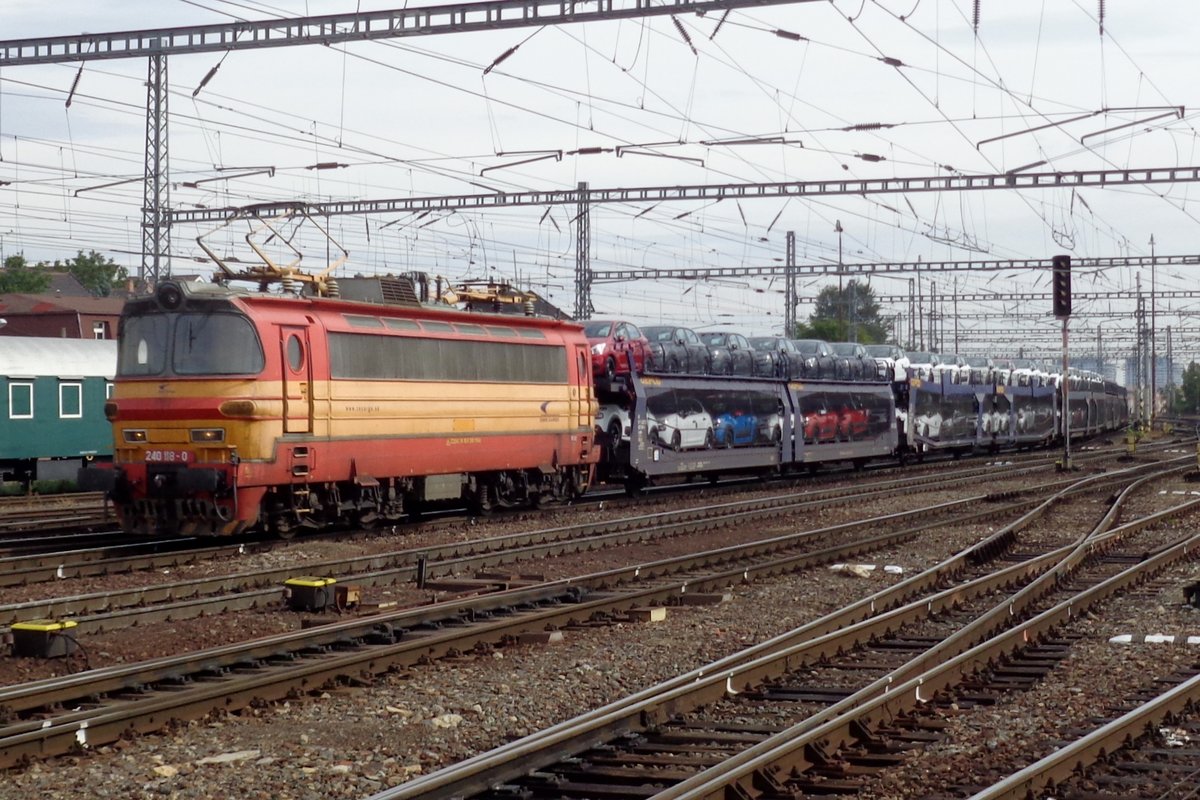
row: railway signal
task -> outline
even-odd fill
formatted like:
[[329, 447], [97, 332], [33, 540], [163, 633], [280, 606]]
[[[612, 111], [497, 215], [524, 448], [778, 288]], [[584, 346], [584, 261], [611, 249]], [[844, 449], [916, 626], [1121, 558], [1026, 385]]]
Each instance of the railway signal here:
[[1055, 255], [1052, 259], [1053, 281], [1052, 293], [1053, 309], [1056, 318], [1065, 319], [1071, 315], [1072, 309], [1071, 278], [1070, 270], [1071, 266], [1071, 259], [1069, 255]]
[[1070, 451], [1070, 424], [1071, 420], [1068, 333], [1069, 318], [1071, 314], [1070, 255], [1054, 255], [1052, 259], [1053, 280], [1052, 297], [1054, 314], [1062, 323], [1062, 369], [1060, 381], [1061, 389], [1061, 429], [1063, 434], [1064, 448], [1061, 469], [1069, 471], [1071, 468]]

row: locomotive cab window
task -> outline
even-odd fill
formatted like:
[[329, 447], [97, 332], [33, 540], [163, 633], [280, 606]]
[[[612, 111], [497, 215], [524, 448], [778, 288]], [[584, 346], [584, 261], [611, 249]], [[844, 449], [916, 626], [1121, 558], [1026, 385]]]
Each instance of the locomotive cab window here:
[[123, 318], [118, 355], [118, 375], [125, 377], [156, 376], [167, 374], [184, 375], [224, 375], [257, 374], [264, 368], [265, 362], [259, 337], [248, 318], [232, 313], [196, 313], [170, 314], [155, 313]]
[[176, 322], [172, 363], [174, 371], [180, 375], [221, 375], [256, 374], [264, 368], [264, 356], [255, 330], [247, 318], [232, 314], [182, 314]]
[[156, 314], [152, 315], [125, 318], [122, 323], [118, 356], [118, 374], [125, 376], [139, 376], [160, 375], [165, 371], [166, 351], [170, 319], [164, 315]]

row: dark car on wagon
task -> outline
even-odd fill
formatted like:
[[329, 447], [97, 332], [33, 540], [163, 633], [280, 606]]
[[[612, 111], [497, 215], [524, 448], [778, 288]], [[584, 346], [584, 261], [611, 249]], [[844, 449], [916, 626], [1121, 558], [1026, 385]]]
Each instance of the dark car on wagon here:
[[799, 377], [803, 356], [791, 340], [780, 337], [752, 337], [748, 340], [758, 353], [769, 353], [771, 357], [771, 374], [775, 377], [786, 378]]
[[727, 366], [723, 374], [751, 376], [756, 374], [755, 354], [746, 337], [740, 334], [719, 332], [708, 332], [700, 335], [702, 340], [709, 349], [713, 362], [713, 373], [721, 373], [717, 368], [718, 362], [723, 360]]
[[640, 329], [649, 341], [649, 367], [650, 371], [695, 374], [707, 374], [712, 371], [712, 359], [709, 349], [701, 340], [698, 334], [689, 328], [674, 326], [647, 326]]

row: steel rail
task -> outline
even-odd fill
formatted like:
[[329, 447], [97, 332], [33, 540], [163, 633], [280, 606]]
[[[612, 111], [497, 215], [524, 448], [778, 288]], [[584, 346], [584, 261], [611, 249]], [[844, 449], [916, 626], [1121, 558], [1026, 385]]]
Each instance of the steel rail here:
[[[720, 526], [721, 521], [712, 510], [727, 509], [724, 518], [737, 521], [802, 511], [827, 504], [831, 500], [856, 500], [883, 496], [913, 488], [912, 478], [882, 482], [866, 490], [833, 489], [781, 495], [623, 518], [601, 523], [587, 523], [435, 546], [425, 546], [388, 553], [304, 564], [303, 571], [376, 585], [396, 583], [395, 576], [406, 569], [415, 570], [424, 562], [428, 576], [452, 574], [471, 567], [497, 566], [506, 560], [495, 555], [502, 551], [513, 551], [513, 558], [527, 558], [568, 552], [545, 544], [586, 539], [594, 541], [621, 533], [638, 533], [643, 539], [649, 535], [676, 535]], [[250, 592], [252, 588], [278, 583], [295, 576], [297, 567], [242, 572], [233, 575], [176, 582], [118, 592], [101, 592], [46, 601], [34, 601], [0, 606], [0, 626], [25, 619], [87, 614], [94, 615], [149, 603], [175, 601], [220, 592]], [[25, 583], [97, 572], [126, 571], [131, 568], [179, 566], [181, 558], [177, 556], [139, 556], [133, 563], [121, 558], [116, 563], [90, 562], [86, 570], [52, 562], [21, 573]], [[981, 476], [996, 477], [996, 468], [981, 468], [947, 481], [933, 476], [916, 480], [944, 486], [968, 482]], [[700, 520], [705, 526], [688, 531], [686, 523]], [[1021, 465], [1014, 474], [1021, 475], [1035, 468]], [[260, 604], [256, 599], [241, 606], [250, 609]], [[982, 495], [967, 499], [978, 503], [990, 496]], [[216, 607], [233, 608], [227, 598]], [[210, 552], [221, 556], [221, 548]], [[638, 536], [632, 536], [627, 541], [638, 541]], [[227, 552], [243, 552], [230, 547]]]
[[[968, 594], [972, 587], [955, 585], [932, 598], [915, 601], [904, 608], [881, 614], [876, 611], [897, 603], [899, 599], [960, 574], [971, 563], [982, 563], [1002, 552], [1018, 533], [1060, 501], [1108, 476], [1091, 476], [1072, 483], [984, 541], [906, 581], [799, 629], [607, 706], [374, 796], [371, 800], [391, 800], [461, 796], [513, 778], [626, 732], [643, 728], [672, 715], [723, 697], [738, 685], [752, 685], [824, 653], [823, 644], [832, 653], [895, 629], [917, 607], [939, 608]], [[1042, 571], [1073, 549], [1071, 544], [1040, 558], [1002, 570], [995, 581], [1001, 585], [1030, 569]], [[863, 619], [844, 634], [834, 632], [846, 621]], [[1142, 472], [1137, 466], [1118, 474]], [[1111, 509], [1100, 524], [1107, 524], [1113, 513]], [[985, 578], [976, 585], [988, 585]]]
[[[448, 653], [482, 642], [494, 642], [518, 632], [579, 619], [589, 613], [606, 613], [652, 602], [664, 602], [688, 592], [703, 591], [853, 555], [866, 549], [911, 538], [912, 533], [898, 532], [850, 543], [816, 552], [789, 556], [765, 563], [739, 567], [703, 577], [691, 575], [661, 587], [636, 590], [552, 610], [514, 622], [508, 620], [483, 627], [488, 631], [414, 637], [409, 641], [339, 657], [280, 671], [280, 675], [249, 679], [245, 686], [222, 687], [214, 694], [207, 689], [183, 689], [171, 693], [170, 698], [131, 701], [114, 710], [81, 711], [52, 720], [9, 726], [0, 742], [0, 763], [12, 763], [7, 760], [59, 751], [73, 743], [103, 741], [122, 730], [152, 730], [162, 725], [167, 708], [175, 715], [188, 715], [200, 707], [211, 708], [215, 698], [222, 698], [221, 707], [234, 707], [253, 698], [270, 699], [284, 696], [297, 685], [311, 689], [318, 674], [323, 681], [347, 674], [385, 670], [396, 662]], [[130, 671], [117, 669], [100, 676], [85, 674], [0, 691], [0, 704], [11, 709], [21, 707], [21, 698], [39, 708], [49, 702], [64, 702], [71, 694], [61, 694], [65, 685], [72, 684], [93, 695], [107, 690], [92, 678], [107, 680], [110, 693], [129, 685]], [[271, 638], [275, 644], [286, 638], [307, 638], [306, 647], [329, 646], [366, 639], [405, 617], [413, 622], [413, 611], [373, 618], [374, 627], [351, 634], [345, 622], [300, 634]], [[462, 604], [462, 609], [476, 615], [489, 605], [493, 613], [512, 608], [528, 590], [517, 590]], [[224, 647], [223, 660], [212, 651], [192, 655], [193, 668], [213, 669], [247, 662], [249, 646], [237, 654]], [[573, 579], [539, 587], [543, 601], [553, 599], [555, 589], [572, 594], [580, 589], [582, 581]], [[263, 662], [287, 653], [276, 648], [261, 649], [265, 641], [249, 644], [257, 650], [257, 659]], [[658, 577], [656, 572], [645, 565], [623, 571], [641, 579]], [[155, 668], [168, 670], [163, 677], [180, 677], [183, 673], [178, 659], [174, 664], [158, 663]], [[615, 570], [595, 576], [600, 586], [612, 584]], [[34, 700], [32, 690], [45, 690]]]
[[[464, 598], [333, 623], [313, 630], [289, 632], [248, 643], [233, 644], [198, 653], [169, 657], [141, 664], [125, 665], [7, 687], [0, 687], [0, 708], [18, 711], [69, 701], [88, 693], [110, 692], [178, 675], [186, 664], [197, 660], [203, 669], [225, 668], [242, 662], [286, 655], [311, 646], [323, 646], [342, 640], [370, 635], [382, 625], [411, 629], [472, 615], [493, 613], [502, 608], [546, 601], [565, 592], [599, 591], [635, 581], [651, 580], [704, 565], [711, 554], [699, 553], [607, 570], [595, 574], [502, 591], [475, 598]], [[905, 529], [869, 539], [788, 558], [789, 566], [805, 558], [822, 559], [851, 555], [867, 548], [903, 540], [931, 525], [924, 525], [914, 529]], [[747, 580], [760, 569], [752, 566], [721, 572], [732, 582]], [[713, 563], [725, 563], [738, 545], [713, 551]], [[765, 551], [780, 550], [788, 536], [769, 539], [761, 547]], [[812, 531], [790, 535], [794, 542], [811, 535]], [[758, 552], [760, 543], [751, 542], [741, 547]], [[993, 508], [967, 516], [991, 515]], [[895, 520], [895, 514], [870, 521]], [[955, 501], [947, 507], [964, 505], [967, 501]]]
[[[819, 758], [857, 740], [858, 732], [921, 707], [937, 695], [1013, 650], [1042, 639], [1095, 604], [1144, 579], [1174, 561], [1200, 552], [1200, 534], [1190, 536], [1154, 557], [1131, 566], [1037, 615], [949, 658], [943, 653], [934, 665], [923, 655], [897, 671], [901, 677], [888, 677], [874, 683], [831, 708], [832, 719], [819, 716], [812, 722], [806, 720], [738, 754], [718, 767], [703, 772], [653, 796], [655, 800], [718, 800], [735, 786], [744, 789], [778, 770], [804, 772], [814, 766]], [[1115, 543], [1120, 537], [1198, 508], [1200, 500], [1192, 500], [1175, 507], [1126, 524], [1078, 545], [1063, 563], [1018, 593], [1026, 602], [1075, 569], [1084, 559]], [[988, 613], [1015, 616], [1021, 609], [1015, 598]], [[917, 669], [922, 663], [928, 668], [921, 672]]]
[[1200, 705], [1200, 674], [1150, 700], [987, 788], [972, 795], [968, 800], [1020, 800], [1043, 793], [1049, 795], [1060, 784], [1078, 775], [1079, 771], [1122, 749], [1143, 735], [1147, 730]]

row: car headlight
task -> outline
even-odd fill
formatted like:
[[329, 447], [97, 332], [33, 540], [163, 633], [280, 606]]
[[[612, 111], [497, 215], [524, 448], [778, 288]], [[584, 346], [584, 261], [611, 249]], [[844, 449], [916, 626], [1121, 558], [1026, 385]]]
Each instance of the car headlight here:
[[602, 355], [605, 351], [607, 344], [602, 342], [594, 345], [591, 348], [591, 353], [594, 355]]

